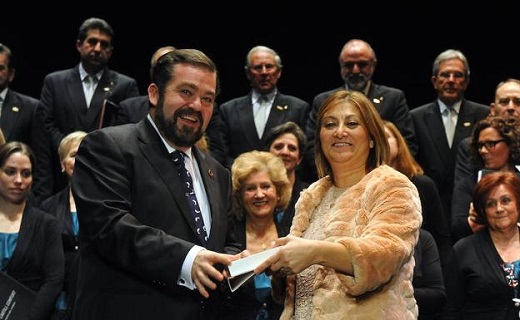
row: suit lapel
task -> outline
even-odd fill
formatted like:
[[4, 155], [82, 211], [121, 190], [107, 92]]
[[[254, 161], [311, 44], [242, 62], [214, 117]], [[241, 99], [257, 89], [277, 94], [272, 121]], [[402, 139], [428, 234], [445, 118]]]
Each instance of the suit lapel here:
[[10, 90], [8, 90], [2, 108], [0, 120], [0, 127], [1, 127], [6, 140], [7, 141], [11, 140], [10, 137], [13, 129], [17, 124], [20, 114], [22, 110], [22, 106], [16, 96], [12, 94]]
[[268, 132], [272, 128], [278, 125], [287, 121], [286, 118], [290, 111], [290, 106], [288, 102], [278, 93], [275, 98], [272, 106], [270, 112], [266, 125], [264, 132], [264, 137], [266, 132]]
[[260, 140], [258, 137], [254, 120], [253, 107], [251, 100], [251, 95], [247, 95], [249, 96], [245, 97], [243, 102], [238, 104], [238, 122], [242, 125], [243, 131], [247, 140], [249, 145], [256, 146], [260, 146]]
[[423, 122], [432, 138], [433, 143], [438, 151], [438, 153], [444, 163], [448, 163], [451, 151], [449, 147], [441, 114], [440, 113], [438, 104], [436, 103], [431, 104], [424, 116]]
[[115, 86], [115, 75], [110, 69], [105, 69], [101, 78], [99, 81], [95, 91], [89, 108], [88, 108], [84, 122], [84, 124], [87, 128], [91, 128], [98, 127], [99, 116], [105, 101], [110, 95]]
[[79, 71], [79, 66], [78, 64], [68, 76], [65, 81], [65, 91], [68, 96], [68, 100], [72, 102], [71, 108], [76, 109], [76, 119], [78, 119], [73, 121], [78, 121], [82, 128], [87, 128], [84, 122], [83, 117], [87, 111], [86, 101], [81, 78]]
[[196, 235], [195, 225], [190, 208], [185, 196], [185, 192], [183, 188], [182, 183], [177, 173], [177, 170], [161, 140], [157, 133], [147, 119], [137, 124], [137, 128], [139, 133], [139, 140], [140, 148], [144, 156], [151, 165], [157, 172], [174, 201], [178, 206], [175, 208], [164, 208], [167, 210], [180, 210], [180, 216], [183, 216], [195, 235]]

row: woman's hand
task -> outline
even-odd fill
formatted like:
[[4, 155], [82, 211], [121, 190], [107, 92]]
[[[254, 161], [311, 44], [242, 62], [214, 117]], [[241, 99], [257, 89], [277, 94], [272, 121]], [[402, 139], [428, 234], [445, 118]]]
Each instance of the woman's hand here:
[[485, 225], [478, 223], [478, 216], [475, 210], [474, 209], [473, 203], [470, 203], [469, 214], [468, 219], [468, 223], [473, 233], [477, 232], [485, 228]]

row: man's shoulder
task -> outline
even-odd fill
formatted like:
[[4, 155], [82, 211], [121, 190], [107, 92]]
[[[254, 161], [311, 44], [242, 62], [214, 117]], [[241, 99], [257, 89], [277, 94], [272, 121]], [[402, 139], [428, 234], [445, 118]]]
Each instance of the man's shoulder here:
[[473, 110], [479, 111], [484, 113], [489, 112], [490, 108], [488, 105], [483, 104], [469, 100], [464, 100], [464, 104], [465, 108], [467, 106], [471, 108]]
[[246, 95], [244, 96], [233, 98], [224, 102], [225, 103], [220, 104], [219, 110], [226, 110], [235, 106], [239, 104], [242, 104], [247, 102], [250, 95]]
[[309, 103], [306, 101], [296, 96], [283, 94], [280, 93], [278, 97], [279, 101], [283, 102], [281, 103], [289, 102], [292, 106], [301, 108], [305, 110], [309, 108]]
[[10, 93], [13, 99], [21, 102], [25, 105], [33, 106], [37, 106], [39, 99], [33, 97], [26, 94], [25, 94], [9, 89], [8, 94]]
[[433, 100], [433, 102], [431, 102], [421, 105], [410, 110], [410, 114], [413, 115], [419, 115], [431, 110], [430, 109], [436, 104]]
[[404, 95], [404, 91], [398, 88], [385, 85], [383, 85], [372, 83], [373, 89], [374, 87], [374, 92], [383, 93], [387, 95]]
[[117, 81], [130, 82], [137, 82], [135, 78], [131, 77], [130, 76], [120, 72], [110, 69], [106, 69], [105, 71], [108, 77], [112, 78], [116, 78], [119, 80]]
[[73, 68], [65, 69], [53, 71], [49, 73], [44, 77], [47, 79], [59, 79], [64, 78], [76, 72], [79, 74], [79, 71], [77, 67]]
[[325, 91], [322, 92], [317, 94], [313, 99], [313, 101], [317, 101], [324, 100], [333, 93], [342, 89], [344, 89], [341, 87], [339, 87], [337, 88]]
[[148, 103], [148, 95], [142, 95], [140, 96], [130, 97], [123, 100], [119, 103], [120, 107], [126, 107], [138, 105], [146, 103]]

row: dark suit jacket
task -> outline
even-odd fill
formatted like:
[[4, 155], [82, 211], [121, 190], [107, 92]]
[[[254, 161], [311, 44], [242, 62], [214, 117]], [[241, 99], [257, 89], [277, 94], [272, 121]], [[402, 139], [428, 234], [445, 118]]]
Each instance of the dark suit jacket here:
[[[38, 152], [45, 154], [37, 159], [37, 168], [46, 168], [36, 172], [35, 190], [38, 192], [37, 199], [43, 199], [63, 189], [66, 185], [67, 181], [61, 173], [57, 151], [59, 144], [64, 136], [74, 131], [80, 130], [90, 132], [98, 128], [101, 110], [105, 100], [110, 101], [108, 110], [126, 98], [139, 95], [137, 84], [136, 80], [118, 72], [106, 68], [98, 84], [89, 108], [87, 107], [78, 65], [73, 68], [51, 73], [44, 78], [39, 107], [37, 113], [45, 131], [40, 137], [39, 144], [51, 146]], [[107, 112], [107, 123], [112, 125], [114, 120], [112, 113]]]
[[136, 80], [113, 70], [106, 68], [99, 82], [91, 102], [90, 107], [87, 107], [79, 71], [79, 64], [73, 68], [54, 72], [47, 75], [44, 79], [40, 102], [43, 119], [46, 130], [50, 133], [54, 147], [57, 149], [62, 138], [69, 133], [78, 130], [90, 132], [98, 128], [100, 112], [105, 99], [117, 104], [121, 101], [127, 98], [140, 95], [139, 93]]
[[441, 198], [448, 223], [451, 224], [451, 202], [453, 189], [454, 171], [456, 157], [460, 141], [471, 135], [474, 125], [479, 121], [488, 116], [489, 112], [488, 106], [463, 99], [459, 113], [451, 150], [448, 144], [442, 118], [437, 100], [414, 109], [410, 112], [415, 128], [416, 137], [419, 148], [416, 159], [424, 170], [426, 175], [433, 179], [436, 184]]
[[460, 141], [456, 157], [454, 173], [454, 185], [456, 185], [467, 177], [471, 177], [474, 173], [483, 168], [483, 166], [475, 164], [470, 155], [471, 151], [471, 142], [472, 138], [470, 136]]
[[20, 141], [32, 147], [33, 136], [33, 127], [35, 124], [35, 116], [38, 105], [38, 100], [34, 98], [17, 92], [10, 89], [8, 89], [2, 108], [0, 120], [0, 126], [7, 142], [12, 141]]
[[[201, 245], [196, 233], [193, 218], [176, 169], [162, 141], [147, 118], [138, 123], [108, 127], [91, 133], [82, 140], [76, 159], [72, 184], [80, 226], [80, 262], [73, 319], [212, 319], [216, 312], [214, 308], [219, 299], [220, 291], [211, 292], [207, 301], [194, 290], [190, 290], [177, 284], [182, 264], [191, 248], [196, 244]], [[213, 158], [194, 147], [193, 152], [199, 167], [210, 205], [212, 220], [210, 235], [206, 248], [218, 252], [224, 252], [225, 246], [230, 246], [230, 253], [237, 253], [239, 246], [231, 241], [227, 233], [227, 215], [231, 201], [230, 172]]]
[[[410, 111], [403, 91], [398, 89], [376, 84], [372, 82], [367, 96], [374, 105], [383, 119], [393, 122], [405, 139], [411, 152], [415, 155], [417, 151], [417, 146], [415, 138], [415, 130], [410, 115]], [[323, 92], [314, 97], [311, 108], [305, 131], [308, 140], [305, 155], [304, 164], [308, 166], [307, 172], [313, 176], [304, 177], [306, 181], [313, 182], [317, 177], [314, 161], [314, 142], [317, 123], [317, 116], [320, 109], [326, 99], [334, 92], [344, 89], [344, 87], [340, 87], [335, 89]]]
[[[259, 138], [256, 129], [253, 112], [251, 93], [249, 95], [233, 99], [220, 105], [220, 116], [223, 135], [223, 149], [226, 155], [225, 165], [230, 168], [235, 158], [242, 153], [253, 150], [264, 150], [266, 146], [264, 141]], [[264, 130], [264, 134], [272, 128], [288, 121], [293, 121], [303, 129], [307, 120], [309, 109], [310, 107], [308, 103], [296, 97], [282, 94], [278, 92], [275, 98]]]
[[61, 291], [64, 272], [64, 259], [58, 222], [54, 217], [29, 204], [24, 208], [24, 211], [16, 247], [11, 258], [6, 266], [5, 272], [13, 277], [32, 290], [38, 293], [29, 313], [31, 319], [48, 319], [53, 311], [55, 306], [55, 301]]
[[[115, 125], [119, 125], [129, 123], [136, 123], [146, 117], [148, 113], [150, 105], [147, 94], [141, 96], [128, 98], [120, 102], [117, 109]], [[217, 104], [215, 103], [211, 120], [210, 121], [206, 130], [206, 134], [209, 140], [209, 148], [212, 156], [224, 165], [225, 154], [224, 153], [222, 139], [223, 139], [221, 130], [220, 119], [218, 115], [219, 109]]]

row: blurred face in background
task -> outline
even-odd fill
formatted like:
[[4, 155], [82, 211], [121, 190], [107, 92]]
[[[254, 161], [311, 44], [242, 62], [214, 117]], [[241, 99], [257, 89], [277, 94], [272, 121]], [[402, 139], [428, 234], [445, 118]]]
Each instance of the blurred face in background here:
[[516, 82], [506, 82], [496, 90], [495, 98], [494, 102], [490, 104], [490, 113], [494, 115], [509, 115], [519, 117], [520, 115], [520, 84]]
[[295, 135], [291, 133], [285, 133], [276, 138], [271, 145], [269, 151], [273, 154], [279, 157], [283, 160], [287, 172], [294, 172], [301, 161], [299, 144], [297, 139]]
[[277, 204], [277, 192], [276, 187], [273, 183], [267, 171], [260, 171], [250, 174], [243, 184], [242, 199], [244, 207], [248, 215], [258, 219], [267, 217], [272, 218], [274, 214]]
[[497, 186], [496, 188], [491, 191], [485, 202], [485, 214], [490, 228], [495, 231], [502, 230], [506, 230], [512, 227], [515, 228], [519, 217], [517, 200], [514, 192], [512, 192], [508, 186], [502, 184]]
[[8, 55], [4, 53], [0, 53], [0, 91], [1, 91], [6, 88], [13, 79], [15, 74], [15, 70], [8, 67], [9, 63]]
[[72, 176], [73, 171], [75, 163], [75, 159], [81, 140], [72, 141], [69, 149], [61, 164], [62, 165], [62, 169], [69, 178]]
[[367, 44], [361, 41], [352, 41], [344, 46], [340, 55], [339, 59], [341, 70], [341, 77], [347, 85], [349, 89], [359, 91], [364, 91], [372, 77], [375, 70], [376, 63], [371, 50], [367, 45]]
[[87, 36], [84, 41], [77, 41], [76, 48], [80, 55], [81, 62], [84, 64], [87, 69], [91, 69], [97, 71], [101, 70], [108, 62], [111, 57], [113, 52], [112, 39], [110, 35], [102, 32], [98, 29], [89, 29], [87, 32]]
[[32, 165], [28, 156], [19, 152], [14, 152], [6, 160], [4, 165], [0, 169], [0, 197], [4, 199], [5, 201], [16, 204], [20, 204], [24, 202], [30, 193], [33, 179], [32, 172]]
[[277, 83], [281, 76], [281, 70], [278, 66], [275, 59], [275, 55], [270, 52], [258, 50], [251, 55], [250, 62], [246, 74], [252, 88], [262, 94], [267, 94], [272, 92], [276, 87]]
[[437, 92], [438, 98], [447, 105], [450, 106], [462, 99], [465, 91], [469, 83], [469, 80], [466, 75], [467, 71], [462, 61], [458, 59], [451, 59], [440, 62], [438, 74], [432, 77], [431, 80], [434, 88]]
[[[509, 165], [510, 148], [498, 131], [495, 128], [489, 127], [484, 129], [479, 133], [479, 137], [478, 141], [481, 145], [478, 150], [481, 157], [484, 163], [484, 168], [492, 170], [500, 170], [508, 167]], [[485, 144], [488, 143], [488, 146]]]

